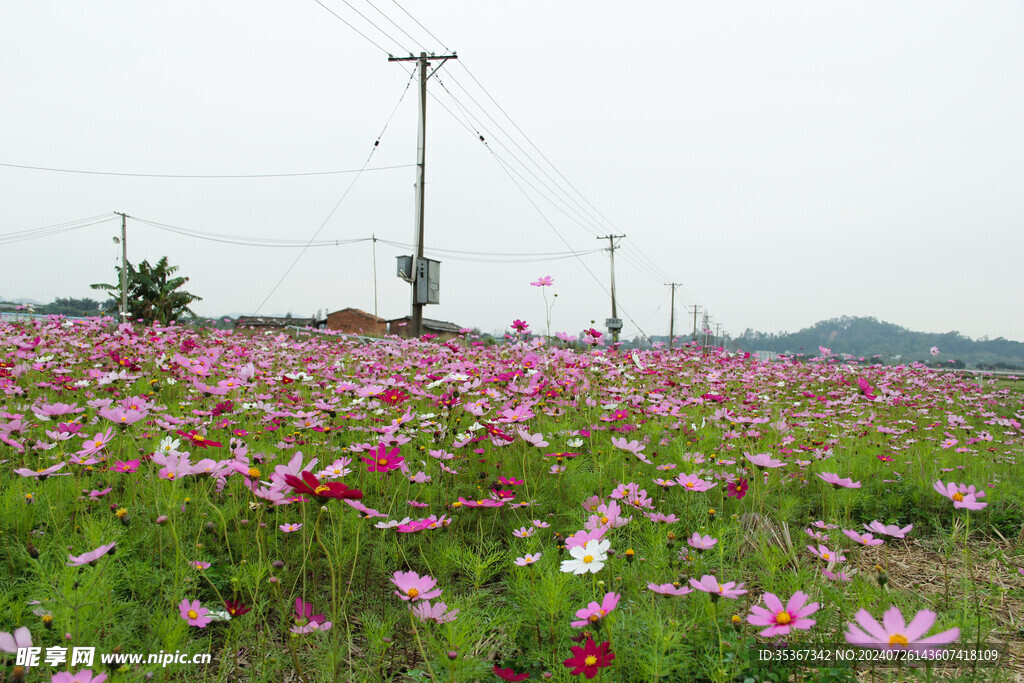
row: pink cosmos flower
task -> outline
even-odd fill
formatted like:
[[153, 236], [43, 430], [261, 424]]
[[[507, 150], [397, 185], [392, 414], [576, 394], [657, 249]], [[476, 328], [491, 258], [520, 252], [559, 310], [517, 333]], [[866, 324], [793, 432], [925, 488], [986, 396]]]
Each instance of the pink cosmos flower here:
[[101, 546], [96, 549], [78, 556], [69, 555], [69, 561], [66, 566], [82, 566], [87, 564], [94, 565], [102, 557], [109, 553], [113, 553], [117, 542], [113, 542]]
[[930, 354], [933, 356], [938, 356], [940, 352], [938, 347], [933, 345], [930, 349]]
[[[44, 480], [65, 466], [67, 462], [61, 462], [47, 468], [39, 470], [33, 470], [26, 468], [15, 469], [14, 472], [26, 478], [39, 478], [40, 480]], [[71, 473], [62, 473], [62, 475], [55, 475], [60, 476], [68, 475]]]
[[827, 579], [831, 581], [846, 582], [852, 581], [852, 576], [844, 572], [838, 572], [834, 573], [829, 571], [826, 569], [822, 569], [822, 575]]
[[443, 624], [454, 620], [459, 612], [459, 609], [448, 610], [446, 603], [439, 601], [432, 604], [424, 600], [416, 603], [412, 609], [413, 614], [422, 621], [432, 621], [438, 624]]
[[905, 623], [902, 613], [896, 606], [891, 606], [883, 615], [882, 623], [877, 622], [866, 609], [860, 609], [854, 616], [857, 623], [847, 623], [848, 630], [845, 634], [846, 641], [851, 645], [879, 649], [911, 649], [916, 651], [933, 650], [931, 646], [948, 644], [957, 640], [959, 636], [959, 629], [955, 628], [927, 637], [923, 637], [936, 621], [937, 614], [929, 610], [922, 610], [917, 613], [909, 624]]
[[806, 547], [812, 554], [827, 562], [833, 562], [840, 563], [846, 561], [846, 557], [835, 551], [830, 550], [827, 546], [821, 545], [819, 544], [816, 548], [809, 545]]
[[289, 524], [284, 524], [279, 526], [280, 531], [286, 533], [290, 533], [298, 531], [303, 527], [302, 523], [291, 523]]
[[840, 478], [837, 474], [831, 473], [820, 473], [816, 475], [827, 483], [831, 484], [836, 488], [861, 488], [861, 482], [853, 482], [851, 478]]
[[526, 554], [525, 556], [516, 558], [514, 561], [515, 564], [519, 566], [526, 566], [534, 564], [542, 555], [542, 553], [537, 553], [535, 554]]
[[694, 532], [692, 536], [686, 540], [688, 544], [699, 551], [707, 550], [715, 546], [718, 542], [718, 540], [708, 535], [701, 536], [698, 532]]
[[862, 526], [868, 531], [890, 536], [897, 538], [902, 539], [912, 530], [913, 524], [901, 528], [896, 525], [884, 525], [877, 520], [873, 520], [870, 525], [866, 524]]
[[648, 583], [647, 588], [653, 592], [665, 595], [682, 596], [693, 592], [693, 589], [688, 587], [671, 583], [658, 584]]
[[860, 534], [853, 530], [848, 530], [844, 529], [843, 533], [852, 540], [859, 545], [870, 546], [876, 546], [884, 544], [884, 540], [876, 538], [870, 533]]
[[12, 654], [16, 654], [18, 649], [32, 647], [32, 641], [30, 632], [27, 627], [22, 626], [16, 629], [13, 633], [9, 632], [0, 632], [0, 651], [6, 652]]
[[783, 461], [772, 458], [769, 453], [764, 453], [753, 455], [745, 453], [745, 458], [752, 464], [762, 469], [769, 468], [776, 468], [786, 466]]
[[107, 672], [102, 672], [94, 674], [91, 669], [85, 669], [74, 673], [64, 671], [56, 673], [52, 676], [50, 683], [104, 683], [108, 676]]
[[984, 491], [977, 491], [973, 485], [969, 486], [952, 482], [945, 484], [940, 480], [934, 483], [933, 487], [935, 491], [951, 500], [955, 509], [979, 510], [987, 507], [987, 503], [980, 502], [978, 499], [986, 495]]
[[779, 597], [772, 593], [765, 593], [763, 597], [767, 609], [756, 605], [750, 607], [751, 614], [747, 618], [748, 623], [757, 626], [768, 626], [763, 630], [757, 634], [764, 637], [771, 637], [779, 635], [787, 635], [793, 629], [807, 630], [814, 626], [817, 621], [806, 618], [817, 611], [820, 605], [816, 602], [807, 604], [808, 595], [801, 591], [796, 591], [784, 607]]
[[110, 470], [126, 473], [134, 473], [138, 468], [140, 464], [140, 459], [135, 459], [131, 460], [125, 461], [118, 460]]
[[429, 600], [441, 596], [442, 589], [436, 589], [436, 580], [427, 575], [421, 577], [416, 573], [411, 571], [407, 572], [396, 571], [391, 579], [392, 583], [399, 588], [393, 593], [398, 596], [404, 601]]
[[202, 607], [200, 601], [196, 600], [190, 602], [188, 599], [184, 599], [179, 605], [180, 616], [191, 626], [196, 626], [203, 629], [213, 620], [206, 616], [210, 611], [206, 608]]
[[749, 591], [743, 589], [744, 583], [729, 582], [722, 585], [714, 575], [703, 575], [700, 581], [690, 578], [689, 585], [696, 589], [710, 594], [713, 600], [722, 597], [736, 599]]
[[511, 325], [517, 332], [524, 333], [529, 329], [529, 325], [525, 322], [516, 318]]
[[538, 278], [538, 280], [529, 284], [535, 287], [547, 287], [553, 285], [553, 276], [543, 276]]
[[575, 613], [578, 620], [571, 623], [571, 627], [582, 628], [592, 624], [596, 624], [615, 609], [620, 599], [620, 595], [609, 591], [604, 597], [601, 603], [591, 602], [586, 607], [579, 610]]
[[684, 490], [692, 492], [702, 492], [707, 491], [717, 486], [717, 483], [707, 481], [702, 479], [696, 475], [680, 474], [675, 479], [676, 483]]

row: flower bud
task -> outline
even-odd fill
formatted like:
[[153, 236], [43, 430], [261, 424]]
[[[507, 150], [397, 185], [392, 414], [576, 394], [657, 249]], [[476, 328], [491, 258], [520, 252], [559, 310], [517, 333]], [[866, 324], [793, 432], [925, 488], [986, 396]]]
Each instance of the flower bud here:
[[455, 650], [450, 650], [446, 653], [449, 660], [453, 660], [457, 659], [459, 653]]
[[279, 560], [275, 560], [271, 562], [271, 566], [276, 569], [282, 569], [285, 567], [285, 563], [283, 561]]
[[26, 546], [26, 550], [30, 557], [37, 560], [40, 554], [38, 549], [30, 542]]
[[161, 515], [156, 518], [155, 522], [157, 525], [161, 525], [165, 524], [168, 520], [168, 516], [166, 515]]

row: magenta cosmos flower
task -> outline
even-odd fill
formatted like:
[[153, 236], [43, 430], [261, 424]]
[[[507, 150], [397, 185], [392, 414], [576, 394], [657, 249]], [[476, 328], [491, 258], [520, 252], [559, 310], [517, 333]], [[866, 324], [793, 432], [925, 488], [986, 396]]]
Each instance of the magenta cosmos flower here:
[[529, 284], [535, 287], [547, 287], [553, 285], [553, 276], [543, 276], [538, 278], [538, 280]]
[[196, 626], [202, 629], [213, 620], [205, 615], [210, 611], [206, 608], [202, 607], [200, 601], [196, 600], [190, 602], [188, 599], [183, 599], [179, 606], [180, 616], [191, 626]]
[[726, 495], [730, 497], [734, 497], [738, 500], [742, 499], [746, 494], [749, 487], [748, 481], [744, 478], [741, 478], [734, 482], [729, 482], [727, 485], [727, 491]]
[[936, 621], [937, 613], [927, 610], [918, 611], [909, 624], [905, 623], [902, 613], [896, 606], [891, 606], [884, 614], [881, 624], [875, 620], [867, 610], [861, 609], [855, 615], [856, 624], [848, 623], [848, 630], [845, 635], [846, 641], [852, 645], [880, 649], [903, 649], [926, 650], [935, 645], [943, 645], [956, 641], [959, 636], [959, 629], [955, 628], [927, 637], [922, 637]]
[[722, 585], [714, 575], [703, 575], [699, 582], [695, 579], [689, 579], [689, 585], [696, 589], [708, 593], [714, 599], [723, 597], [735, 599], [749, 591], [743, 589], [744, 583], [729, 582]]
[[750, 606], [751, 613], [747, 619], [748, 623], [757, 626], [767, 626], [758, 635], [765, 637], [771, 637], [779, 635], [787, 635], [793, 629], [807, 630], [814, 626], [817, 621], [806, 618], [817, 611], [820, 605], [816, 602], [807, 604], [808, 595], [800, 591], [796, 591], [785, 606], [775, 594], [765, 593], [763, 597], [767, 609], [756, 605]]
[[986, 507], [987, 503], [980, 502], [978, 499], [986, 495], [984, 491], [976, 491], [975, 487], [951, 482], [944, 484], [941, 479], [934, 483], [933, 487], [936, 492], [952, 501], [955, 509], [980, 510]]
[[579, 610], [575, 613], [578, 620], [571, 623], [574, 628], [581, 628], [591, 624], [595, 624], [604, 619], [609, 613], [615, 609], [620, 599], [620, 595], [609, 591], [604, 597], [601, 603], [591, 602], [586, 607]]
[[69, 560], [66, 566], [82, 566], [87, 564], [94, 565], [101, 558], [107, 554], [113, 552], [117, 542], [112, 542], [101, 546], [96, 549], [83, 554], [79, 556], [74, 556], [69, 554]]
[[586, 643], [582, 646], [571, 646], [572, 657], [564, 660], [564, 665], [571, 669], [570, 674], [577, 676], [583, 674], [588, 680], [597, 675], [599, 669], [609, 666], [616, 656], [609, 651], [610, 642], [603, 642], [599, 646], [588, 636]]
[[517, 319], [512, 322], [512, 328], [521, 333], [525, 333], [528, 329], [529, 325], [525, 322], [521, 320]]
[[379, 444], [377, 448], [370, 451], [372, 457], [363, 457], [362, 461], [368, 464], [368, 472], [388, 472], [401, 467], [404, 462], [404, 457], [400, 456], [400, 448], [396, 446], [389, 451], [386, 444]]
[[396, 571], [390, 581], [399, 588], [394, 593], [404, 601], [429, 600], [440, 596], [442, 591], [435, 588], [437, 581], [428, 575], [421, 577], [415, 572], [406, 572]]
[[827, 483], [831, 484], [835, 488], [861, 488], [861, 482], [856, 482], [852, 481], [852, 478], [840, 478], [837, 474], [831, 473], [820, 473], [816, 475]]

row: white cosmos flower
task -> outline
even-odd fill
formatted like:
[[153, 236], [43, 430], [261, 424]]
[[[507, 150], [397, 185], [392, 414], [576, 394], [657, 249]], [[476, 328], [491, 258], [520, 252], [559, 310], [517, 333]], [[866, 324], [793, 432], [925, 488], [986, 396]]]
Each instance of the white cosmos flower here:
[[604, 540], [590, 540], [583, 546], [577, 546], [570, 549], [570, 554], [573, 559], [561, 561], [561, 572], [566, 573], [583, 574], [588, 572], [596, 573], [602, 569], [607, 558], [607, 551], [610, 547], [610, 541]]

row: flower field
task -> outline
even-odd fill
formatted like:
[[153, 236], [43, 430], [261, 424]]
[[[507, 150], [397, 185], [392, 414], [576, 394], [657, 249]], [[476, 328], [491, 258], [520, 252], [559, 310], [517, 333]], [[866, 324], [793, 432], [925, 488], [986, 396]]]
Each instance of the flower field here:
[[[498, 346], [460, 337], [448, 342], [133, 326], [55, 318], [0, 323], [0, 667], [14, 681], [425, 681], [527, 680], [692, 681], [1014, 680], [1024, 669], [1024, 552], [1022, 541], [1024, 384], [1017, 380], [944, 373], [921, 366], [880, 366], [832, 355], [771, 361], [690, 346], [629, 352], [612, 350], [595, 330], [579, 342], [518, 336]], [[101, 661], [101, 654], [181, 654], [170, 664]], [[77, 648], [95, 648], [95, 659], [71, 661]], [[38, 661], [28, 666], [17, 652], [38, 647]], [[860, 653], [854, 662], [835, 659], [845, 649]]]

